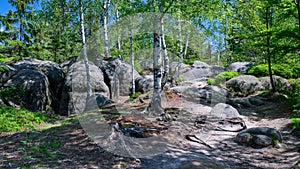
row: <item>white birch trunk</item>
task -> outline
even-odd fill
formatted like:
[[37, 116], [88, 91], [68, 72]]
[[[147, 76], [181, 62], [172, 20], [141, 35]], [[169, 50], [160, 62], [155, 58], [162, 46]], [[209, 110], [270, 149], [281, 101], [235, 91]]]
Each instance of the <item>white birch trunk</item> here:
[[[132, 29], [132, 17], [130, 17], [130, 49], [131, 65], [131, 72], [132, 80], [131, 78], [132, 82], [132, 94], [136, 93], [135, 92], [135, 86], [134, 71], [134, 61], [133, 48], [133, 44]], [[131, 2], [131, 0], [130, 0], [130, 4]], [[131, 5], [130, 8], [132, 8]]]
[[162, 17], [161, 20], [160, 24], [161, 30], [161, 42], [162, 54], [164, 61], [164, 70], [162, 82], [162, 89], [166, 83], [167, 83], [169, 74], [169, 58], [167, 54], [166, 44], [165, 42], [164, 25], [164, 21]]
[[183, 55], [183, 51], [182, 36], [182, 27], [180, 19], [179, 22], [179, 41], [180, 53], [180, 57], [182, 63]]
[[190, 34], [187, 34], [186, 40], [185, 43], [185, 47], [183, 57], [185, 58], [187, 54], [188, 47], [189, 43]]
[[89, 63], [87, 55], [86, 46], [85, 38], [84, 21], [84, 16], [83, 9], [82, 0], [79, 0], [80, 8], [80, 24], [82, 40], [82, 47], [84, 59], [86, 69], [87, 83], [87, 95], [89, 98], [92, 94], [91, 79], [90, 74]]
[[109, 57], [109, 40], [108, 36], [107, 21], [109, 16], [108, 13], [110, 12], [108, 12], [110, 4], [110, 0], [103, 0], [103, 8], [104, 12], [103, 16], [104, 30], [104, 54], [106, 58]]
[[161, 105], [161, 91], [162, 71], [162, 61], [160, 53], [160, 34], [159, 32], [161, 28], [160, 25], [160, 20], [159, 16], [156, 16], [154, 26], [155, 24], [154, 36], [154, 40], [153, 59], [154, 79], [154, 87], [152, 99], [148, 109], [149, 112], [157, 115], [158, 114], [162, 114], [164, 111]]

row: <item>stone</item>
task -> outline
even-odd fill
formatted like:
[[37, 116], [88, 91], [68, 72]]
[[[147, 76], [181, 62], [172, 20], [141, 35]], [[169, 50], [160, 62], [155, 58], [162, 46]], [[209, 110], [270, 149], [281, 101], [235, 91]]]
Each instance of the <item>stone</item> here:
[[225, 71], [225, 68], [222, 66], [215, 65], [213, 66], [212, 67], [213, 76], [215, 76]]
[[58, 112], [59, 108], [59, 102], [61, 98], [61, 94], [62, 92], [65, 75], [62, 69], [59, 64], [56, 63], [51, 61], [44, 61], [36, 59], [25, 59], [15, 63], [14, 66], [18, 71], [21, 71], [25, 69], [29, 69], [42, 71], [47, 77], [49, 81], [49, 85], [52, 98], [53, 96], [53, 101], [51, 105], [55, 112]]
[[210, 115], [215, 116], [221, 118], [232, 118], [239, 117], [239, 113], [235, 108], [230, 105], [223, 103], [219, 103], [215, 105], [212, 109], [210, 113]]
[[14, 75], [18, 72], [17, 71], [13, 66], [3, 63], [0, 63], [0, 86], [3, 86], [4, 84], [5, 83]]
[[[112, 87], [113, 79], [117, 78], [119, 83], [119, 92], [120, 96], [127, 96], [131, 95], [132, 91], [132, 70], [130, 65], [120, 59], [116, 58], [110, 58], [112, 59], [104, 60], [100, 66], [100, 67], [104, 74], [106, 84], [107, 84], [111, 91], [112, 89], [111, 85]], [[141, 76], [139, 74], [135, 69], [134, 71], [134, 80]]]
[[[59, 113], [62, 115], [69, 115], [75, 113], [79, 113], [84, 111], [86, 106], [87, 93], [86, 72], [86, 68], [83, 60], [79, 60], [79, 61], [70, 66], [69, 71], [66, 76], [65, 84], [64, 85], [62, 94], [62, 98], [60, 102], [60, 109]], [[89, 64], [91, 79], [91, 84], [93, 93], [98, 94], [100, 94], [106, 97], [110, 97], [109, 87], [105, 84], [104, 80], [104, 76], [101, 70], [97, 66], [90, 62]]]
[[253, 135], [252, 141], [253, 139], [253, 144], [255, 144], [255, 146], [267, 147], [268, 146], [273, 145], [273, 141], [272, 138], [269, 137], [265, 135], [256, 134], [258, 135]]
[[250, 143], [252, 139], [252, 135], [249, 133], [240, 132], [240, 134], [239, 132], [235, 138], [235, 141], [239, 143], [244, 143], [249, 144]]
[[148, 75], [146, 76], [141, 76], [135, 79], [135, 84], [136, 90], [134, 91], [138, 92], [145, 93], [153, 89], [153, 84], [154, 86], [153, 79], [153, 75]]
[[17, 88], [15, 89], [20, 89], [19, 96], [15, 97], [16, 96], [12, 96], [12, 98], [8, 98], [8, 100], [11, 100], [14, 104], [21, 105], [25, 108], [30, 110], [33, 111], [41, 111], [45, 110], [48, 105], [51, 105], [51, 98], [54, 97], [50, 95], [49, 86], [49, 82], [47, 77], [42, 71], [30, 69], [27, 69], [20, 71], [15, 75], [11, 77], [11, 79], [7, 81], [4, 86], [13, 86]]
[[247, 96], [262, 89], [262, 87], [261, 83], [257, 77], [250, 75], [241, 75], [239, 76], [234, 77], [225, 83], [227, 88], [231, 90], [232, 90], [233, 94], [239, 96]]
[[[283, 92], [287, 91], [291, 89], [291, 85], [289, 84], [288, 80], [279, 76], [274, 75], [273, 77], [276, 90], [278, 91], [282, 91]], [[259, 79], [264, 89], [270, 90], [272, 89], [270, 81], [270, 77], [263, 77], [259, 78]]]
[[141, 61], [140, 60], [140, 64], [142, 68], [142, 70], [148, 70], [153, 71], [153, 60], [151, 59], [146, 59]]
[[170, 88], [171, 91], [175, 93], [179, 93], [183, 96], [187, 98], [196, 100], [200, 98], [199, 91], [200, 90], [196, 87], [190, 86], [178, 86]]
[[202, 88], [199, 89], [200, 98], [205, 101], [209, 103], [215, 104], [218, 103], [225, 103], [227, 98], [228, 94], [227, 90], [224, 89], [217, 86], [207, 85]]
[[185, 81], [192, 80], [201, 78], [206, 77], [212, 77], [213, 75], [212, 67], [209, 65], [203, 62], [197, 61], [195, 61], [191, 68], [187, 69], [184, 70], [181, 74], [181, 76], [184, 82]]
[[253, 63], [249, 62], [235, 62], [231, 64], [230, 64], [228, 68], [229, 71], [234, 71], [243, 73], [247, 73], [247, 70], [252, 67]]
[[113, 102], [106, 97], [101, 94], [97, 93], [95, 94], [91, 94], [93, 95], [87, 98], [87, 102], [86, 106], [85, 111], [94, 110], [100, 108], [101, 108], [106, 105], [111, 103]]
[[281, 133], [277, 130], [273, 128], [267, 127], [252, 127], [254, 128], [249, 128], [242, 131], [238, 133], [235, 139], [236, 142], [246, 144], [250, 146], [259, 147], [266, 147], [272, 145], [274, 146], [275, 145], [282, 142], [282, 137]]

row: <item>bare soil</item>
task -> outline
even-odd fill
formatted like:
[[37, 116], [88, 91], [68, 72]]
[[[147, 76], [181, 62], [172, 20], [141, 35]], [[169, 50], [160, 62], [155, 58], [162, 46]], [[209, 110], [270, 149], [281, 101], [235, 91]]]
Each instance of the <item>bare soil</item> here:
[[[27, 132], [7, 133], [1, 133], [0, 140], [0, 168], [99, 168], [103, 169], [120, 168], [162, 169], [181, 168], [195, 169], [200, 168], [258, 168], [271, 169], [300, 168], [300, 134], [292, 130], [289, 119], [289, 113], [291, 109], [288, 105], [278, 100], [268, 100], [265, 104], [258, 107], [238, 110], [241, 112], [247, 111], [248, 116], [241, 116], [248, 128], [251, 127], [262, 126], [275, 128], [281, 132], [283, 136], [283, 142], [274, 147], [256, 148], [244, 145], [240, 145], [233, 141], [237, 132], [229, 132], [213, 130], [209, 127], [195, 128], [193, 123], [193, 119], [201, 115], [209, 115], [211, 108], [210, 106], [201, 104], [197, 101], [189, 101], [172, 93], [166, 95], [163, 100], [162, 104], [166, 109], [170, 110], [170, 115], [174, 117], [174, 121], [158, 122], [157, 123], [165, 123], [169, 128], [167, 133], [161, 129], [163, 134], [168, 140], [166, 144], [167, 149], [164, 153], [152, 156], [137, 159], [130, 157], [124, 157], [108, 152], [90, 138], [77, 119], [76, 116], [64, 119], [64, 124], [41, 130], [35, 130]], [[133, 102], [124, 102], [127, 98], [123, 98], [119, 101], [122, 103], [121, 107], [141, 111], [148, 105], [149, 101], [145, 99], [142, 104], [138, 99]], [[184, 136], [192, 134], [199, 138], [198, 142], [189, 140]], [[132, 122], [134, 119], [131, 115], [130, 119], [123, 118], [118, 121]], [[148, 120], [147, 124], [149, 128]]]

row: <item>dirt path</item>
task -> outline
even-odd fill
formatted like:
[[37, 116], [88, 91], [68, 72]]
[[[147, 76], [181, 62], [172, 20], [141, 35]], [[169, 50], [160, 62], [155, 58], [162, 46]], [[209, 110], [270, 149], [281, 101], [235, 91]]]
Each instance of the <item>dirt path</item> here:
[[[37, 167], [42, 168], [99, 168], [103, 169], [108, 168], [121, 168], [161, 169], [184, 168], [190, 169], [203, 168], [263, 168], [267, 169], [280, 168], [300, 168], [299, 157], [300, 134], [294, 133], [290, 133], [291, 129], [287, 113], [282, 112], [287, 108], [279, 103], [265, 102], [267, 103], [261, 107], [249, 110], [239, 110], [251, 112], [248, 116], [241, 116], [248, 127], [263, 126], [272, 127], [277, 129], [282, 132], [283, 138], [283, 142], [280, 146], [258, 149], [237, 144], [232, 140], [237, 133], [193, 128], [193, 118], [200, 115], [208, 115], [211, 109], [209, 106], [202, 105], [196, 102], [188, 101], [179, 97], [174, 96], [164, 100], [163, 105], [168, 108], [177, 108], [171, 110], [181, 110], [176, 115], [178, 120], [171, 122], [173, 128], [165, 136], [169, 140], [166, 145], [167, 151], [162, 154], [138, 159], [118, 156], [103, 149], [92, 140], [83, 129], [81, 125], [75, 117], [69, 119], [61, 125], [40, 131], [35, 131], [16, 133], [1, 133], [0, 140], [0, 168], [18, 168], [22, 167], [31, 168]], [[191, 133], [202, 139], [207, 145], [187, 140], [184, 135]], [[133, 109], [144, 108], [147, 103], [147, 99], [143, 105], [137, 102], [131, 103], [129, 107]]]

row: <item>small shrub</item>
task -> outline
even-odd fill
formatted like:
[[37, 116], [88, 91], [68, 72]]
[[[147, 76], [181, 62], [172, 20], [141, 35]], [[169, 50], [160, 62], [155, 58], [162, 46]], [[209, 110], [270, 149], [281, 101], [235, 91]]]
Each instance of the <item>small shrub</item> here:
[[300, 130], [300, 118], [291, 118], [291, 123], [293, 127], [297, 130]]
[[[299, 66], [295, 66], [287, 64], [272, 64], [272, 73], [273, 75], [277, 75], [282, 77], [287, 78], [299, 77], [300, 73], [300, 68]], [[251, 75], [258, 76], [258, 77], [267, 76], [269, 75], [268, 66], [268, 64], [259, 64], [261, 65], [256, 65], [251, 67], [248, 71], [247, 73]]]
[[8, 67], [4, 65], [0, 65], [0, 73], [2, 73], [9, 70], [9, 68]]
[[234, 77], [240, 74], [238, 72], [230, 71], [224, 71], [226, 72], [222, 72], [213, 78], [208, 79], [207, 83], [211, 85], [218, 85], [228, 80], [229, 80]]
[[141, 95], [141, 92], [137, 92], [133, 94], [133, 96], [132, 94], [128, 100], [129, 101], [133, 101], [134, 100]]
[[24, 109], [20, 109], [20, 110], [14, 108], [8, 107], [0, 107], [0, 132], [9, 131], [21, 131], [29, 129], [37, 125], [45, 122], [49, 120], [50, 118], [49, 116], [40, 112], [32, 112], [28, 110]]

